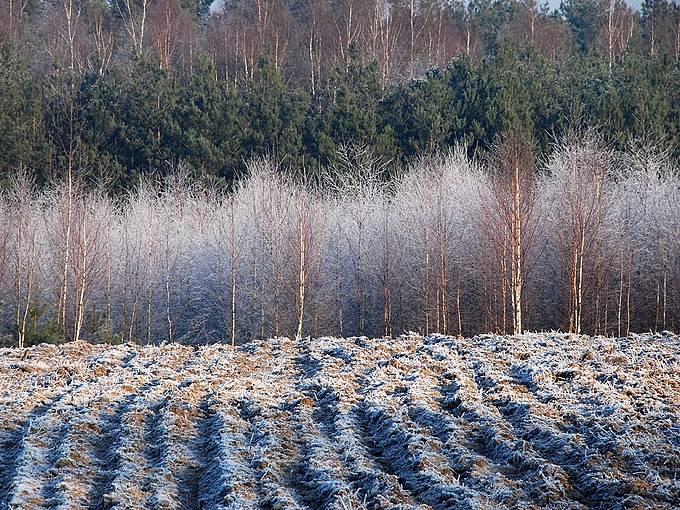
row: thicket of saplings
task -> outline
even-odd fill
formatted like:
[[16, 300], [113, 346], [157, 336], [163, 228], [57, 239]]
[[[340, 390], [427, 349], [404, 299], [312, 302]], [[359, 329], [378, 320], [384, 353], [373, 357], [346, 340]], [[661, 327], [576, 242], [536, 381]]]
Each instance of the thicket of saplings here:
[[271, 159], [252, 162], [248, 174], [228, 193], [198, 187], [177, 176], [163, 184], [145, 182], [121, 202], [100, 191], [84, 189], [76, 179], [38, 192], [27, 178], [19, 178], [0, 198], [0, 273], [2, 336], [4, 344], [25, 346], [44, 341], [235, 342], [274, 336], [389, 336], [408, 331], [462, 335], [484, 332], [512, 333], [527, 330], [554, 330], [613, 335], [678, 328], [680, 320], [680, 176], [664, 155], [646, 147], [616, 155], [593, 135], [587, 134], [557, 146], [549, 160], [532, 166], [531, 148], [517, 138], [505, 137], [484, 161], [470, 161], [461, 149], [444, 156], [424, 158], [398, 178], [385, 183], [368, 151], [357, 148], [344, 150], [345, 167], [312, 182], [301, 172], [285, 171]]

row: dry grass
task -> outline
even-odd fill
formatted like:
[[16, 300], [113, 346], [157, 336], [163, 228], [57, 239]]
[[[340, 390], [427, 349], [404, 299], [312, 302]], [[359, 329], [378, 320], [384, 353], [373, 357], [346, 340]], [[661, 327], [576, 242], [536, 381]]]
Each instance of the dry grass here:
[[80, 508], [293, 509], [501, 508], [552, 509], [676, 508], [680, 497], [680, 342], [677, 336], [666, 334], [615, 339], [557, 334], [529, 334], [517, 337], [479, 336], [471, 339], [407, 336], [391, 339], [274, 339], [234, 349], [219, 344], [197, 348], [174, 345], [152, 346], [95, 346], [83, 343], [0, 350], [0, 509]]

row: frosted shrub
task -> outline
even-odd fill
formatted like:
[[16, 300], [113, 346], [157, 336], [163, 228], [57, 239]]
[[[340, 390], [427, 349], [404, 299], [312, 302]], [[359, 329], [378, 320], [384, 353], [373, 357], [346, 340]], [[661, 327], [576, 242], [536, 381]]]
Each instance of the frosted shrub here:
[[[24, 177], [0, 196], [0, 309], [3, 342], [25, 345], [49, 340], [132, 341], [140, 343], [225, 341], [234, 344], [257, 338], [338, 335], [395, 336], [405, 331], [465, 335], [486, 331], [511, 332], [519, 328], [624, 335], [631, 331], [676, 329], [680, 320], [680, 182], [665, 156], [647, 148], [616, 156], [595, 135], [587, 134], [579, 139], [562, 141], [548, 161], [523, 184], [506, 178], [514, 162], [524, 164], [509, 142], [485, 162], [470, 161], [461, 148], [443, 156], [424, 158], [389, 183], [383, 180], [380, 166], [361, 150], [345, 153], [346, 167], [315, 183], [266, 159], [252, 162], [249, 173], [229, 193], [198, 187], [177, 175], [161, 185], [146, 181], [118, 203], [97, 190], [60, 186], [38, 193]], [[520, 209], [512, 208], [514, 191], [520, 190]]]

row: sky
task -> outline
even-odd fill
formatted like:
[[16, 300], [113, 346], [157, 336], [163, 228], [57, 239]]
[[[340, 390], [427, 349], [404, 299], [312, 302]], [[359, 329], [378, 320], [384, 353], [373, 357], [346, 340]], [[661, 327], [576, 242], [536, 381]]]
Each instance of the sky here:
[[[562, 0], [548, 0], [549, 8], [551, 12], [556, 9], [558, 9]], [[642, 0], [626, 0], [628, 4], [637, 10], [640, 10], [640, 7]], [[215, 0], [211, 6], [211, 11], [215, 10], [221, 5], [221, 0]], [[538, 0], [538, 4], [542, 4], [546, 0]]]
[[[552, 11], [559, 8], [561, 0], [548, 0], [550, 11]], [[628, 4], [634, 8], [639, 11], [642, 0], [626, 0]], [[544, 0], [538, 0], [538, 4], [543, 3]]]

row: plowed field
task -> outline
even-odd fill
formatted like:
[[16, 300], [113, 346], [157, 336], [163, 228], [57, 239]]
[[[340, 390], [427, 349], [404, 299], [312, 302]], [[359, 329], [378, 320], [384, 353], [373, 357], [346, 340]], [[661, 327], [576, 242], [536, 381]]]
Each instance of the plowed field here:
[[518, 337], [479, 336], [471, 339], [407, 336], [391, 339], [275, 339], [232, 349], [227, 346], [97, 346], [83, 343], [0, 350], [0, 508], [32, 509], [49, 508], [323, 509], [612, 508], [680, 508], [680, 339], [670, 334], [615, 339], [529, 333]]

